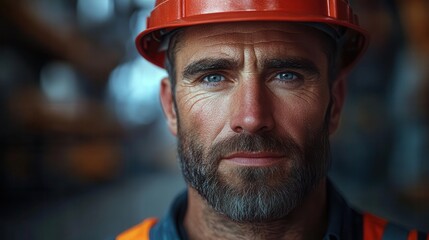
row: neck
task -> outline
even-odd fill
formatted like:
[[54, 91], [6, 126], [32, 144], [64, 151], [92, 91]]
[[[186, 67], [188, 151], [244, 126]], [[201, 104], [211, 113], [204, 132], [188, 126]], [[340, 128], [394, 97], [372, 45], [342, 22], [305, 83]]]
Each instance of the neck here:
[[322, 239], [327, 227], [327, 199], [326, 180], [322, 180], [316, 188], [306, 196], [305, 200], [284, 218], [273, 221], [261, 223], [240, 223], [233, 221], [224, 215], [220, 214], [212, 209], [204, 199], [193, 189], [189, 187], [188, 206], [184, 221], [185, 228], [191, 240], [208, 239], [262, 239]]

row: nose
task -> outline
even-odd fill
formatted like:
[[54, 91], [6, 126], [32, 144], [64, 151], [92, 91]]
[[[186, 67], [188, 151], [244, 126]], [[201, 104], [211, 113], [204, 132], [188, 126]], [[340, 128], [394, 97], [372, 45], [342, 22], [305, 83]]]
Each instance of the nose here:
[[275, 124], [273, 116], [273, 111], [274, 107], [271, 100], [270, 90], [265, 87], [264, 84], [261, 84], [256, 81], [251, 81], [253, 82], [240, 84], [235, 90], [231, 99], [230, 126], [233, 131], [237, 133], [244, 133], [253, 134], [272, 130]]

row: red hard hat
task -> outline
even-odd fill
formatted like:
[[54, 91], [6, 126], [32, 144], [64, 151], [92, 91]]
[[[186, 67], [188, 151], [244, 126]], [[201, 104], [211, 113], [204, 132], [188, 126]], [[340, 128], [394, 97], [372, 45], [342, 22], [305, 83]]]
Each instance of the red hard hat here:
[[155, 7], [147, 19], [147, 29], [142, 32], [137, 36], [136, 41], [137, 48], [140, 54], [146, 59], [159, 67], [164, 68], [165, 54], [165, 50], [160, 49], [161, 41], [164, 34], [177, 28], [202, 24], [230, 22], [255, 21], [282, 21], [312, 23], [323, 23], [327, 25], [342, 28], [341, 39], [341, 54], [342, 68], [350, 68], [362, 54], [366, 48], [369, 40], [368, 33], [359, 26], [357, 17], [353, 12], [347, 0], [222, 0], [218, 1], [212, 0], [157, 0]]

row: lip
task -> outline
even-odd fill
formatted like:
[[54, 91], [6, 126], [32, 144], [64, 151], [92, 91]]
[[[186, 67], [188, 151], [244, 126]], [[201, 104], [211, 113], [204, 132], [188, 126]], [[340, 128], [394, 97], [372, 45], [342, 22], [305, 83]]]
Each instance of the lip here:
[[276, 153], [268, 152], [237, 152], [239, 153], [234, 153], [222, 158], [228, 162], [238, 165], [247, 166], [251, 166], [260, 167], [272, 165], [277, 163], [285, 159], [285, 155]]

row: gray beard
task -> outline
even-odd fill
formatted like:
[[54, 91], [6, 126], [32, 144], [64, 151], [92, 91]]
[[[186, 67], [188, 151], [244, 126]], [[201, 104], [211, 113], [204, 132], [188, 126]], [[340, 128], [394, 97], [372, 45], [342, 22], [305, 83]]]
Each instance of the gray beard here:
[[[289, 137], [280, 138], [269, 134], [253, 135], [239, 134], [212, 145], [206, 152], [196, 135], [188, 132], [184, 134], [179, 127], [178, 140], [178, 150], [182, 171], [186, 182], [200, 194], [215, 211], [226, 216], [234, 221], [242, 223], [256, 223], [279, 220], [285, 217], [301, 203], [310, 191], [312, 191], [322, 178], [325, 178], [330, 164], [329, 157], [329, 135], [325, 123], [324, 127], [307, 139], [306, 145], [302, 148]], [[260, 151], [281, 153], [288, 157], [284, 164], [265, 167], [238, 167], [225, 174], [218, 171], [220, 159], [230, 153], [244, 151]], [[229, 181], [232, 176], [235, 181]]]

